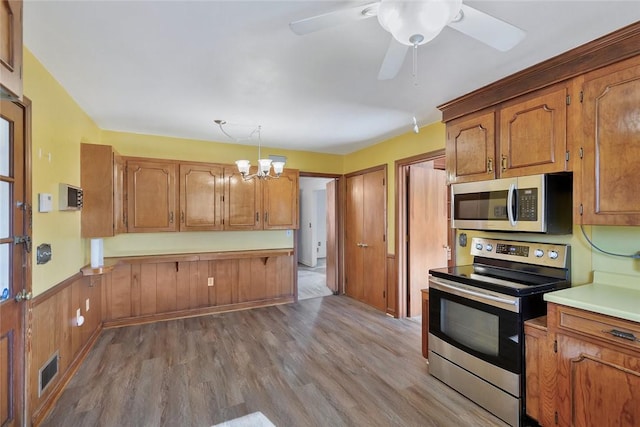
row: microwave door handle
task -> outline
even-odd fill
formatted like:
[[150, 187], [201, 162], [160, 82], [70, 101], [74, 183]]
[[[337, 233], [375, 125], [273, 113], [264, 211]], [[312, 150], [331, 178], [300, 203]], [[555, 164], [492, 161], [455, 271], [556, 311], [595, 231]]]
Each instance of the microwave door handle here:
[[512, 183], [509, 187], [508, 191], [507, 204], [507, 213], [510, 225], [514, 228], [517, 224], [516, 214], [513, 209], [513, 203], [514, 197], [517, 193], [516, 185]]

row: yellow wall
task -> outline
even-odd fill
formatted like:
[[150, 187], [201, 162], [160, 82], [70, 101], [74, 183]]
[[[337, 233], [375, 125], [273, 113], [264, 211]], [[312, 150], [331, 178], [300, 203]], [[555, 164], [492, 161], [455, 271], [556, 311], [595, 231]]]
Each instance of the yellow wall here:
[[395, 161], [422, 154], [444, 149], [445, 145], [445, 124], [438, 122], [421, 128], [419, 133], [410, 132], [358, 151], [345, 156], [344, 163], [345, 167], [344, 172], [346, 174], [384, 164], [387, 165], [387, 239], [388, 254], [395, 254], [395, 194], [396, 190], [395, 177]]
[[[85, 263], [84, 240], [80, 238], [80, 212], [58, 211], [58, 184], [62, 182], [75, 185], [80, 185], [79, 149], [81, 142], [89, 141], [100, 142], [100, 130], [92, 120], [76, 103], [59, 83], [55, 81], [45, 68], [26, 48], [24, 54], [24, 95], [32, 101], [32, 155], [33, 245], [34, 250], [32, 256], [33, 273], [32, 288], [34, 295], [40, 294], [54, 285], [78, 272]], [[35, 248], [42, 243], [50, 243], [52, 250], [52, 258], [50, 262], [40, 265], [36, 264]], [[38, 213], [38, 193], [49, 193], [53, 194], [54, 210], [48, 213]]]

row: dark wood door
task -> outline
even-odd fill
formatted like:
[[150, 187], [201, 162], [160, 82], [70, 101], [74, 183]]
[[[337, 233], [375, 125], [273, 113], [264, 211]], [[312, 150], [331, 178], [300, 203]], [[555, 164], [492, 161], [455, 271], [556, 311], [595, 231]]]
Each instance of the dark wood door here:
[[29, 212], [27, 199], [25, 165], [25, 131], [24, 108], [7, 101], [0, 101], [0, 284], [0, 426], [21, 426], [23, 422], [24, 359], [24, 332], [23, 327], [25, 303], [16, 301], [16, 295], [24, 291], [28, 292], [27, 274], [30, 267], [29, 243], [15, 243], [15, 236], [30, 236], [29, 220], [25, 217], [25, 212]]
[[223, 196], [223, 167], [201, 164], [180, 164], [180, 231], [199, 231], [222, 230], [223, 226], [222, 200]]
[[381, 310], [386, 310], [386, 296], [385, 292], [386, 274], [386, 170], [380, 169], [369, 172], [348, 177], [346, 183], [347, 201], [346, 205], [345, 238], [345, 293]]
[[640, 175], [637, 170], [640, 160], [640, 141], [638, 130], [638, 122], [640, 98], [640, 57], [586, 75], [583, 90], [583, 102], [584, 156], [581, 162], [582, 173], [581, 192], [581, 202], [583, 210], [582, 224], [633, 225], [640, 225], [640, 198], [636, 195], [640, 185]]
[[428, 269], [447, 267], [448, 240], [447, 197], [446, 175], [444, 171], [433, 168], [433, 161], [409, 166], [408, 203], [408, 232], [409, 236], [407, 260], [408, 264], [408, 300], [407, 315], [411, 317], [422, 315], [422, 305], [421, 290], [428, 287]]
[[364, 214], [363, 207], [363, 184], [364, 180], [362, 175], [358, 175], [347, 178], [346, 183], [346, 205], [345, 209], [346, 213], [345, 230], [345, 294], [359, 300], [364, 300], [364, 286], [362, 274], [364, 267], [364, 252], [361, 247], [363, 240], [363, 226], [362, 228]]

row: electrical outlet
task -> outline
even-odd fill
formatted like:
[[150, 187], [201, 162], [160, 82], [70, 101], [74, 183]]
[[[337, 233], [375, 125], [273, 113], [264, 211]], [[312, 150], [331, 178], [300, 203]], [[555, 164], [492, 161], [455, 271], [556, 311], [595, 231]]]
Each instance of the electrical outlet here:
[[210, 287], [214, 286], [214, 279], [213, 277], [209, 277], [208, 280], [208, 286]]
[[90, 309], [90, 301], [88, 297], [85, 302], [85, 310], [87, 313]]

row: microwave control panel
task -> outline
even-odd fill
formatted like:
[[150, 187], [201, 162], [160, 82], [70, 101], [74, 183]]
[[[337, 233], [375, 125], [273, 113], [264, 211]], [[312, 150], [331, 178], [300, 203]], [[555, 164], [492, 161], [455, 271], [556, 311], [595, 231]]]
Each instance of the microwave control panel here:
[[524, 189], [518, 189], [518, 220], [525, 221], [538, 221], [537, 203], [538, 204], [538, 188], [526, 188]]

